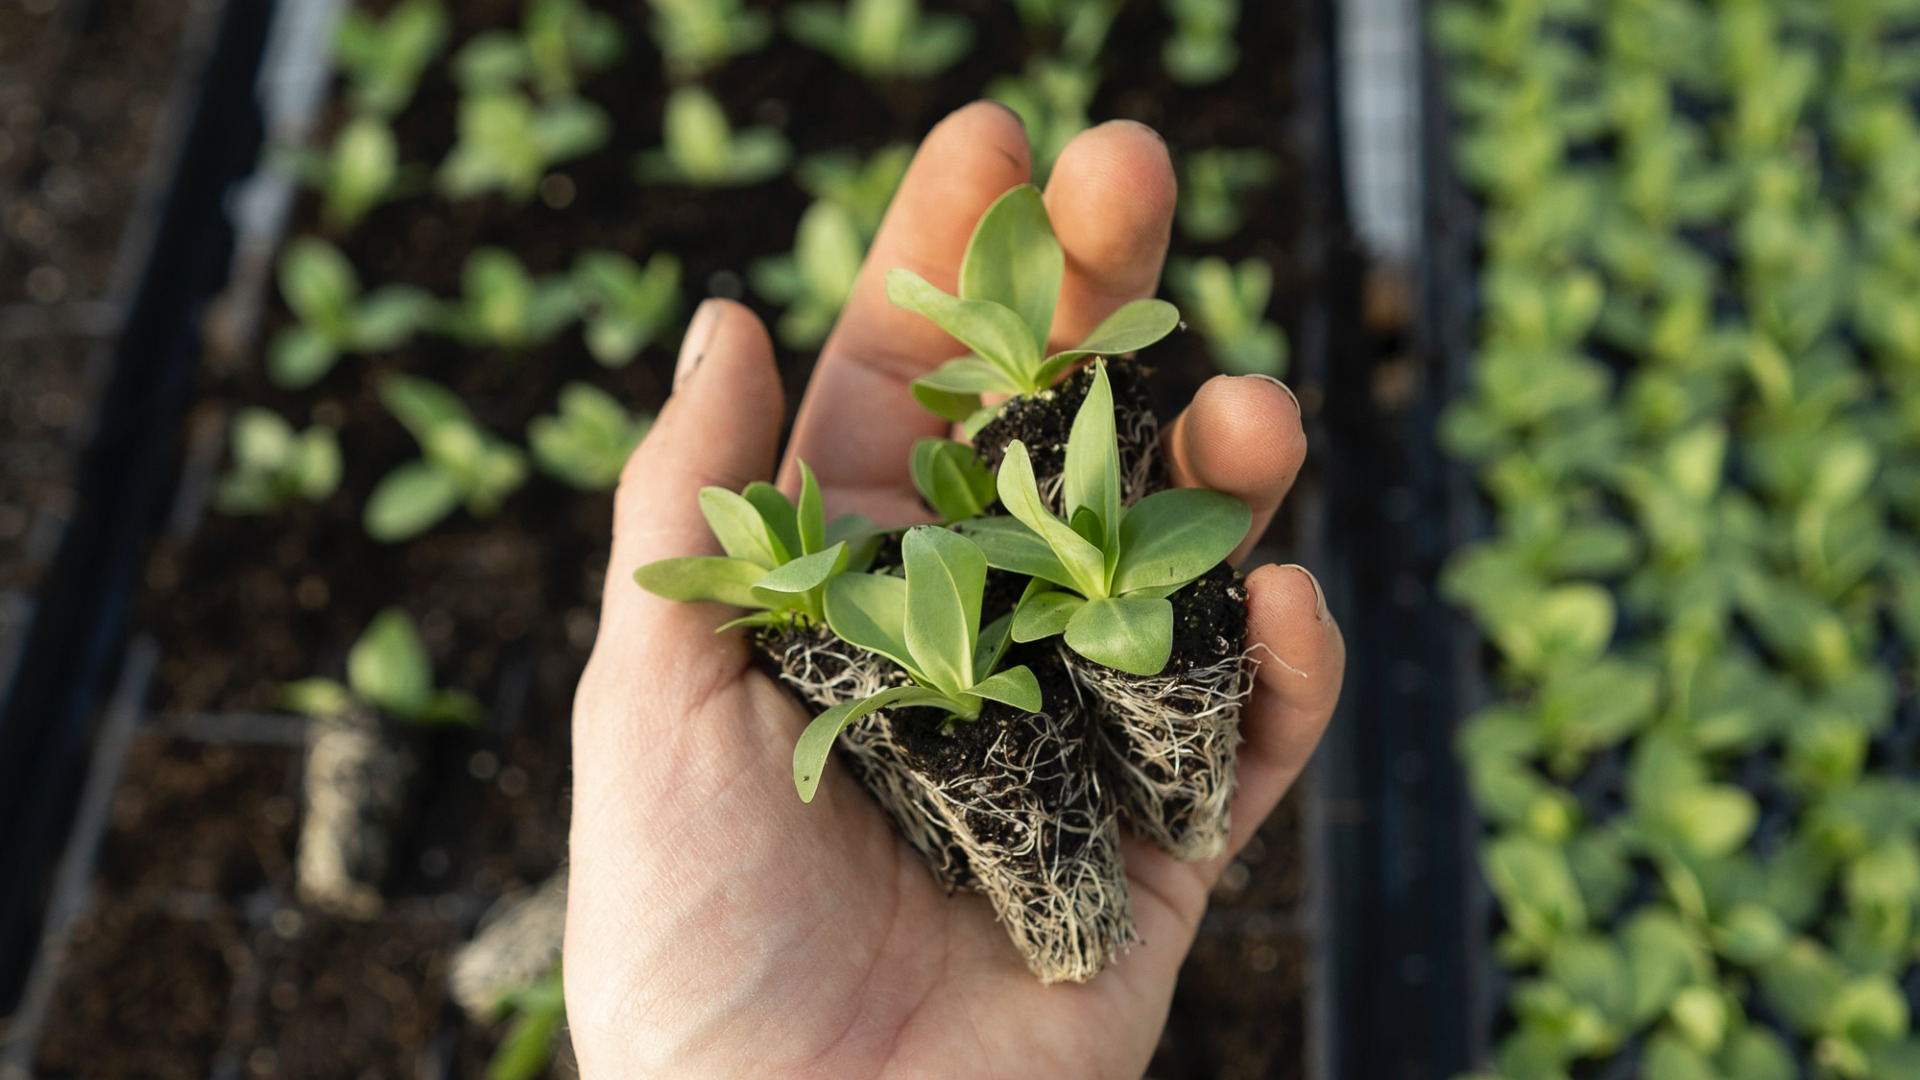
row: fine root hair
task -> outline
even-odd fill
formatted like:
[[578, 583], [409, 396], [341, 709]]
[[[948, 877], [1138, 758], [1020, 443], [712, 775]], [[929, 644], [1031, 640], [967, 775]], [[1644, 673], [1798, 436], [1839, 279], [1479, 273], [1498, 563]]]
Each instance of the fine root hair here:
[[1201, 861], [1225, 852], [1230, 831], [1229, 809], [1234, 794], [1240, 714], [1251, 691], [1255, 663], [1250, 654], [1231, 655], [1207, 666], [1146, 677], [1129, 675], [1082, 658], [1062, 644], [1058, 648], [1093, 711], [1102, 764], [1114, 792], [1122, 822], [1133, 832], [1182, 861]]

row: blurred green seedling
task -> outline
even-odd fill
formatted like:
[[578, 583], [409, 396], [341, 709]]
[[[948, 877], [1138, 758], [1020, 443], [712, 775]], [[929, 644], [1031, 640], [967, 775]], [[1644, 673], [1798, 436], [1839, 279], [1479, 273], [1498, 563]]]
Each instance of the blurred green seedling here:
[[908, 147], [893, 147], [878, 152], [864, 165], [845, 155], [822, 155], [803, 161], [797, 171], [801, 185], [816, 196], [797, 226], [793, 252], [756, 260], [750, 269], [750, 279], [757, 293], [786, 309], [775, 328], [780, 340], [791, 349], [816, 348], [825, 338], [848, 298], [868, 249], [912, 154]]
[[285, 708], [316, 717], [341, 717], [365, 706], [398, 723], [421, 725], [473, 725], [485, 717], [485, 709], [473, 696], [456, 689], [435, 689], [431, 661], [412, 619], [399, 607], [390, 607], [377, 614], [347, 654], [347, 683], [316, 677], [283, 686], [282, 703]]
[[718, 101], [704, 89], [689, 87], [676, 90], [666, 104], [663, 122], [663, 148], [642, 153], [636, 161], [639, 180], [649, 184], [678, 184], [696, 187], [734, 187], [758, 184], [784, 172], [793, 155], [789, 143], [780, 133], [769, 127], [754, 127], [735, 132]]
[[502, 89], [464, 95], [460, 103], [457, 120], [458, 139], [439, 169], [435, 180], [442, 196], [455, 199], [498, 193], [523, 203], [531, 198], [553, 166], [591, 153], [605, 145], [610, 133], [609, 120], [596, 104], [567, 96], [537, 103], [519, 90]]
[[915, 442], [910, 459], [910, 475], [915, 487], [927, 504], [949, 525], [980, 517], [996, 498], [996, 477], [970, 446], [949, 439], [927, 438]]
[[587, 492], [611, 490], [617, 483], [623, 467], [652, 425], [653, 416], [629, 414], [611, 395], [585, 382], [570, 382], [560, 391], [558, 415], [538, 416], [529, 423], [528, 443], [535, 465], [550, 476]]
[[924, 315], [971, 350], [911, 384], [914, 396], [929, 410], [946, 419], [965, 422], [970, 434], [997, 415], [998, 407], [983, 406], [983, 393], [1028, 397], [1052, 386], [1071, 366], [1091, 358], [1131, 352], [1159, 341], [1178, 325], [1179, 313], [1171, 304], [1153, 298], [1127, 302], [1071, 349], [1049, 354], [1047, 347], [1065, 267], [1064, 253], [1052, 229], [1039, 188], [1026, 184], [1008, 191], [986, 210], [972, 234], [960, 268], [959, 296], [949, 295], [903, 267], [889, 271], [886, 281], [888, 296], [896, 306]]
[[771, 484], [757, 481], [738, 493], [714, 486], [701, 489], [699, 507], [726, 555], [666, 559], [643, 566], [635, 572], [635, 581], [649, 592], [675, 601], [712, 601], [749, 609], [753, 613], [725, 623], [720, 630], [741, 626], [818, 626], [824, 621], [824, 592], [829, 581], [851, 570], [861, 570], [871, 563], [878, 542], [871, 523], [859, 515], [847, 515], [825, 523], [819, 485], [810, 468], [801, 462], [802, 485], [797, 505]]
[[276, 152], [273, 159], [303, 184], [320, 190], [322, 221], [328, 231], [337, 234], [352, 230], [373, 209], [405, 194], [420, 183], [419, 169], [402, 169], [397, 142], [387, 122], [376, 115], [355, 116], [342, 126], [329, 150], [323, 153], [303, 148], [291, 148]]
[[654, 12], [650, 32], [665, 59], [671, 76], [680, 80], [696, 77], [736, 56], [754, 52], [766, 44], [772, 33], [771, 21], [764, 12], [745, 8], [740, 0], [648, 0]]
[[816, 199], [832, 202], [846, 209], [864, 236], [871, 239], [878, 231], [885, 213], [912, 160], [914, 149], [908, 145], [894, 144], [875, 152], [863, 162], [852, 154], [833, 152], [812, 155], [800, 161], [795, 171], [799, 185]]
[[1288, 345], [1281, 327], [1265, 318], [1272, 291], [1272, 269], [1264, 259], [1249, 258], [1234, 266], [1216, 256], [1193, 261], [1179, 261], [1168, 265], [1168, 283], [1208, 345], [1209, 352], [1221, 370], [1232, 375], [1259, 374], [1281, 377], [1288, 367]]
[[477, 518], [491, 517], [527, 477], [527, 465], [521, 451], [481, 428], [456, 394], [437, 384], [414, 376], [389, 375], [378, 390], [383, 403], [418, 442], [423, 456], [396, 467], [377, 483], [363, 510], [363, 525], [369, 537], [382, 542], [397, 542], [422, 534], [463, 506]]
[[452, 64], [455, 79], [467, 94], [492, 92], [529, 86], [542, 101], [568, 97], [578, 93], [580, 77], [610, 68], [625, 52], [624, 36], [615, 17], [588, 7], [582, 0], [531, 0], [525, 7], [521, 32], [493, 31], [474, 36], [456, 55]]
[[939, 75], [971, 50], [975, 38], [973, 26], [963, 15], [924, 13], [918, 0], [848, 0], [844, 6], [811, 0], [789, 5], [783, 12], [788, 33], [798, 42], [834, 57], [842, 66], [871, 79], [924, 78]]
[[1171, 77], [1184, 85], [1199, 86], [1215, 83], [1232, 73], [1238, 63], [1239, 53], [1236, 38], [1241, 11], [1241, 0], [1163, 0], [1163, 6], [1175, 25], [1174, 33], [1162, 46], [1162, 63]]
[[1184, 235], [1197, 242], [1214, 243], [1231, 238], [1243, 225], [1242, 203], [1249, 193], [1269, 187], [1278, 180], [1280, 165], [1274, 156], [1262, 150], [1212, 148], [1194, 152], [1186, 157], [1179, 190], [1177, 221]]
[[924, 526], [909, 529], [902, 540], [903, 576], [857, 573], [841, 575], [827, 584], [825, 617], [840, 639], [895, 661], [914, 682], [840, 705], [818, 715], [801, 735], [793, 755], [795, 785], [802, 800], [811, 803], [839, 732], [863, 717], [885, 708], [931, 708], [957, 721], [977, 720], [988, 702], [999, 702], [1032, 714], [1045, 705], [1037, 678], [1024, 664], [1000, 670], [1008, 645], [1008, 616], [981, 628], [980, 620], [988, 563], [969, 539], [940, 527]]
[[545, 344], [579, 317], [579, 300], [570, 277], [560, 274], [534, 277], [508, 249], [484, 246], [470, 253], [462, 268], [462, 296], [442, 309], [440, 329], [472, 347], [492, 347], [517, 352]]
[[487, 1065], [486, 1080], [535, 1080], [544, 1075], [554, 1056], [556, 1041], [565, 1023], [566, 1013], [562, 972], [558, 969], [539, 981], [510, 991], [503, 996], [496, 1010], [501, 1020], [512, 1019], [508, 1029]]
[[365, 293], [351, 264], [336, 247], [319, 238], [303, 237], [289, 243], [278, 265], [278, 281], [283, 298], [300, 322], [278, 331], [267, 348], [267, 376], [278, 387], [294, 390], [312, 385], [332, 369], [342, 354], [384, 351], [398, 347], [429, 322], [437, 303], [424, 291], [405, 285], [387, 285]]
[[448, 18], [440, 0], [403, 0], [383, 19], [359, 9], [348, 11], [342, 18], [335, 39], [334, 58], [346, 84], [349, 99], [356, 113], [383, 118], [395, 116], [411, 102], [424, 71], [445, 48], [449, 34]]
[[601, 365], [610, 368], [624, 367], [649, 345], [660, 338], [672, 324], [680, 311], [681, 263], [672, 253], [655, 252], [644, 268], [618, 252], [582, 252], [573, 265], [571, 279], [585, 325], [585, 340], [589, 351]]
[[1072, 138], [1091, 126], [1088, 110], [1099, 87], [1099, 75], [1089, 63], [1051, 56], [1031, 57], [1020, 76], [1000, 76], [988, 84], [986, 96], [1009, 107], [1021, 118], [1032, 146], [1032, 169], [1035, 182], [1044, 184], [1058, 155]]
[[327, 499], [337, 488], [343, 471], [340, 447], [334, 429], [318, 425], [299, 433], [280, 414], [257, 406], [238, 409], [230, 426], [229, 443], [233, 459], [233, 469], [221, 479], [212, 502], [221, 513], [234, 515], [274, 513], [297, 500], [317, 502]]
[[997, 477], [998, 496], [1011, 517], [977, 518], [959, 527], [981, 547], [988, 565], [1033, 578], [1013, 617], [1012, 639], [1023, 643], [1062, 634], [1067, 646], [1091, 661], [1134, 675], [1156, 675], [1167, 665], [1173, 645], [1173, 612], [1169, 597], [1222, 562], [1246, 536], [1251, 524], [1251, 508], [1236, 496], [1200, 488], [1173, 489], [1152, 494], [1128, 508], [1121, 503], [1118, 445], [1111, 390], [1103, 362], [1096, 362], [1094, 382], [1075, 417], [1066, 450], [1063, 495], [1066, 518], [1055, 517], [1041, 496], [1026, 446], [1017, 440], [1009, 445]]

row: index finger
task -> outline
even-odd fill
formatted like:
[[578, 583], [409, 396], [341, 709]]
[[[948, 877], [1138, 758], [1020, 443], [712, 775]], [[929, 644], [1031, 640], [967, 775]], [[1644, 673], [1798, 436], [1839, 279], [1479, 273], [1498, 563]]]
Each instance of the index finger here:
[[783, 487], [798, 487], [797, 459], [805, 460], [818, 476], [831, 513], [862, 512], [889, 526], [924, 518], [905, 469], [915, 440], [947, 434], [950, 424], [924, 411], [910, 394], [910, 381], [961, 351], [949, 336], [926, 318], [894, 307], [887, 298], [884, 279], [889, 270], [903, 266], [948, 292], [957, 291], [958, 271], [975, 223], [997, 197], [1030, 178], [1029, 150], [1024, 127], [1011, 111], [996, 103], [978, 102], [960, 109], [935, 126], [919, 149], [893, 200], [836, 327], [823, 348], [800, 409], [781, 476]]

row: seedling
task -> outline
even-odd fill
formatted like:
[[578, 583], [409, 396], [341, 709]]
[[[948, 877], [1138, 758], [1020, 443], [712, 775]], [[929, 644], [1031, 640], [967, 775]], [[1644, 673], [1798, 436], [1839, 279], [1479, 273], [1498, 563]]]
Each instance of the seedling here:
[[996, 483], [993, 471], [982, 462], [970, 446], [947, 439], [926, 438], [915, 443], [910, 460], [910, 474], [916, 489], [929, 506], [949, 525], [981, 517], [996, 498]]
[[352, 118], [340, 129], [329, 152], [321, 153], [303, 148], [283, 148], [275, 151], [272, 158], [304, 184], [322, 192], [322, 219], [329, 233], [348, 232], [372, 210], [403, 194], [406, 187], [393, 133], [387, 123], [377, 116], [365, 115]]
[[1236, 268], [1217, 256], [1190, 262], [1176, 262], [1168, 267], [1168, 284], [1193, 316], [1195, 325], [1207, 342], [1210, 353], [1221, 370], [1232, 375], [1261, 374], [1277, 377], [1285, 374], [1288, 361], [1288, 345], [1280, 327], [1265, 318], [1272, 291], [1272, 269], [1266, 261], [1257, 257], [1243, 260]]
[[961, 526], [982, 548], [990, 566], [1035, 578], [1015, 613], [1011, 636], [1021, 643], [1060, 634], [1074, 651], [1098, 664], [1136, 675], [1158, 675], [1172, 655], [1173, 613], [1167, 598], [1223, 561], [1247, 534], [1252, 518], [1247, 504], [1234, 496], [1195, 487], [1157, 492], [1124, 509], [1121, 504], [1118, 448], [1111, 391], [1103, 365], [1097, 365], [1094, 382], [1074, 421], [1067, 448], [1063, 491], [1066, 519], [1054, 516], [1040, 494], [1026, 447], [1018, 441], [1010, 444], [997, 478], [998, 495], [1012, 518], [980, 518]]
[[798, 42], [830, 55], [847, 68], [872, 79], [923, 78], [939, 74], [957, 62], [974, 44], [974, 27], [962, 16], [947, 14], [925, 15], [918, 0], [849, 0], [844, 8], [827, 3], [807, 2], [790, 5], [785, 11], [786, 29]]
[[397, 115], [412, 100], [423, 72], [445, 47], [449, 32], [447, 16], [440, 0], [404, 0], [382, 20], [359, 8], [345, 13], [335, 39], [334, 59], [344, 78], [355, 112], [381, 118]]
[[265, 408], [247, 407], [239, 410], [231, 423], [229, 441], [234, 461], [233, 470], [222, 478], [213, 498], [216, 509], [231, 515], [265, 514], [280, 510], [296, 500], [322, 502], [337, 489], [341, 475], [341, 452], [333, 429], [317, 425], [299, 433], [280, 415]]
[[444, 197], [459, 199], [499, 192], [522, 204], [535, 194], [552, 166], [593, 152], [605, 144], [611, 129], [605, 113], [595, 104], [567, 96], [538, 104], [517, 90], [495, 90], [463, 96], [458, 110], [458, 139], [437, 173], [437, 184]]
[[468, 94], [502, 91], [528, 84], [543, 101], [569, 97], [577, 92], [580, 76], [604, 70], [614, 64], [624, 52], [625, 43], [616, 18], [592, 9], [579, 0], [530, 0], [525, 9], [522, 32], [496, 31], [480, 34], [464, 45], [453, 61], [454, 77]]
[[801, 736], [794, 753], [794, 782], [802, 800], [811, 803], [835, 741], [844, 727], [885, 708], [932, 708], [959, 722], [977, 720], [988, 701], [1000, 702], [1031, 714], [1044, 707], [1038, 680], [1025, 665], [997, 671], [1008, 644], [1006, 616], [982, 629], [979, 620], [988, 564], [978, 547], [963, 536], [940, 528], [925, 526], [909, 529], [902, 542], [905, 578], [871, 574], [846, 574], [827, 583], [826, 617], [836, 636], [895, 661], [915, 682], [830, 708], [816, 717]]
[[1241, 229], [1244, 220], [1239, 206], [1246, 194], [1272, 185], [1278, 179], [1278, 163], [1270, 153], [1255, 149], [1233, 149], [1215, 148], [1195, 152], [1187, 157], [1179, 192], [1177, 219], [1183, 233], [1190, 239], [1204, 243], [1213, 243], [1228, 239]]
[[306, 237], [291, 241], [278, 264], [278, 280], [282, 296], [301, 322], [278, 332], [267, 347], [267, 374], [275, 385], [285, 389], [300, 389], [314, 384], [332, 368], [343, 353], [376, 352], [399, 347], [430, 318], [436, 302], [423, 291], [404, 285], [386, 285], [363, 295], [360, 280], [345, 256], [334, 246], [318, 238]]
[[656, 252], [643, 269], [627, 256], [612, 252], [584, 252], [575, 261], [571, 277], [574, 292], [580, 302], [588, 350], [603, 367], [623, 368], [666, 331], [678, 314], [680, 303], [681, 263], [672, 253]]
[[283, 706], [314, 717], [329, 718], [346, 716], [360, 706], [369, 707], [396, 722], [414, 725], [473, 725], [485, 716], [485, 708], [471, 695], [456, 689], [434, 689], [432, 664], [411, 618], [399, 607], [390, 607], [377, 614], [348, 653], [346, 684], [324, 678], [305, 679], [283, 687]]
[[912, 160], [913, 147], [895, 143], [876, 152], [863, 162], [848, 154], [832, 152], [813, 155], [802, 160], [796, 168], [796, 180], [813, 198], [838, 204], [849, 213], [863, 236], [870, 240], [878, 231], [885, 213]]
[[965, 422], [970, 434], [992, 419], [998, 407], [983, 406], [982, 393], [1029, 396], [1047, 389], [1071, 366], [1089, 358], [1132, 352], [1160, 340], [1178, 325], [1179, 313], [1171, 304], [1155, 299], [1136, 300], [1120, 307], [1074, 347], [1048, 356], [1047, 345], [1064, 270], [1064, 253], [1053, 232], [1038, 188], [1026, 184], [1006, 192], [983, 214], [969, 242], [961, 264], [958, 297], [943, 292], [911, 271], [898, 267], [887, 274], [887, 294], [895, 305], [925, 315], [973, 351], [914, 381], [911, 392], [927, 409], [944, 418]]
[[565, 275], [532, 276], [509, 250], [485, 246], [469, 254], [462, 271], [463, 298], [444, 309], [441, 329], [471, 346], [490, 346], [520, 352], [547, 342], [578, 317], [579, 301], [571, 282]]
[[682, 80], [697, 76], [733, 58], [758, 50], [771, 38], [771, 23], [765, 13], [744, 8], [739, 0], [648, 0], [655, 13], [650, 29], [673, 77]]
[[652, 415], [630, 415], [612, 396], [588, 383], [572, 382], [561, 388], [558, 415], [536, 417], [528, 427], [528, 443], [535, 464], [554, 478], [587, 492], [613, 489], [627, 460], [652, 425]]
[[369, 536], [384, 543], [405, 540], [425, 532], [463, 505], [474, 517], [490, 517], [526, 479], [526, 462], [520, 451], [482, 429], [456, 395], [436, 383], [412, 376], [389, 375], [379, 388], [382, 402], [420, 444], [423, 457], [398, 466], [379, 481], [364, 507], [363, 524]]
[[1175, 23], [1175, 33], [1165, 42], [1162, 52], [1163, 64], [1175, 81], [1192, 86], [1208, 85], [1219, 81], [1232, 73], [1238, 63], [1239, 53], [1235, 38], [1240, 17], [1240, 0], [1162, 0], [1165, 10]]
[[544, 1074], [553, 1057], [555, 1041], [565, 1023], [566, 1014], [562, 973], [557, 968], [552, 974], [536, 983], [510, 991], [503, 996], [497, 1011], [502, 1019], [511, 1017], [513, 1022], [487, 1065], [486, 1080], [535, 1080]]
[[703, 89], [689, 87], [676, 90], [667, 102], [663, 123], [663, 149], [642, 153], [637, 160], [638, 176], [644, 184], [681, 184], [697, 187], [746, 187], [770, 179], [785, 169], [792, 156], [790, 145], [780, 133], [768, 127], [753, 127], [735, 133], [718, 101]]
[[750, 279], [756, 291], [771, 302], [787, 308], [775, 326], [780, 341], [790, 348], [804, 349], [818, 346], [826, 337], [850, 295], [867, 250], [867, 238], [862, 235], [851, 214], [836, 203], [820, 200], [810, 205], [797, 226], [793, 253], [756, 260], [750, 268]]
[[812, 471], [801, 463], [802, 487], [797, 505], [772, 485], [756, 481], [738, 494], [719, 487], [702, 488], [699, 497], [702, 512], [727, 555], [672, 558], [642, 566], [634, 573], [637, 584], [652, 593], [676, 601], [713, 601], [751, 609], [754, 613], [728, 622], [720, 630], [741, 626], [814, 626], [823, 622], [826, 584], [849, 569], [863, 569], [871, 560], [874, 548], [872, 523], [857, 515], [846, 515], [824, 523], [820, 490]]
[[986, 96], [1010, 107], [1020, 118], [1031, 141], [1033, 174], [1036, 183], [1045, 183], [1054, 162], [1070, 140], [1091, 125], [1088, 110], [1099, 88], [1099, 75], [1090, 63], [1055, 57], [1037, 56], [1030, 59], [1020, 77], [1002, 76], [989, 83]]

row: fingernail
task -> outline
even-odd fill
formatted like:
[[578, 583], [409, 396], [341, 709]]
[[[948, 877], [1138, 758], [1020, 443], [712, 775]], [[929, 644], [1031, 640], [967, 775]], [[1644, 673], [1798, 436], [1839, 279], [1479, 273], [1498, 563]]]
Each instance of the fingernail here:
[[1303, 566], [1296, 564], [1284, 564], [1286, 569], [1294, 570], [1305, 576], [1313, 588], [1316, 599], [1316, 618], [1323, 623], [1329, 620], [1330, 616], [1324, 591], [1314, 574]]
[[676, 392], [684, 388], [695, 371], [700, 365], [714, 337], [721, 314], [720, 304], [712, 299], [701, 302], [689, 324], [677, 360], [673, 386]]
[[1255, 373], [1246, 377], [1259, 379], [1267, 381], [1284, 391], [1295, 406], [1297, 413], [1302, 411], [1298, 397], [1289, 386], [1278, 378], [1268, 375]]

